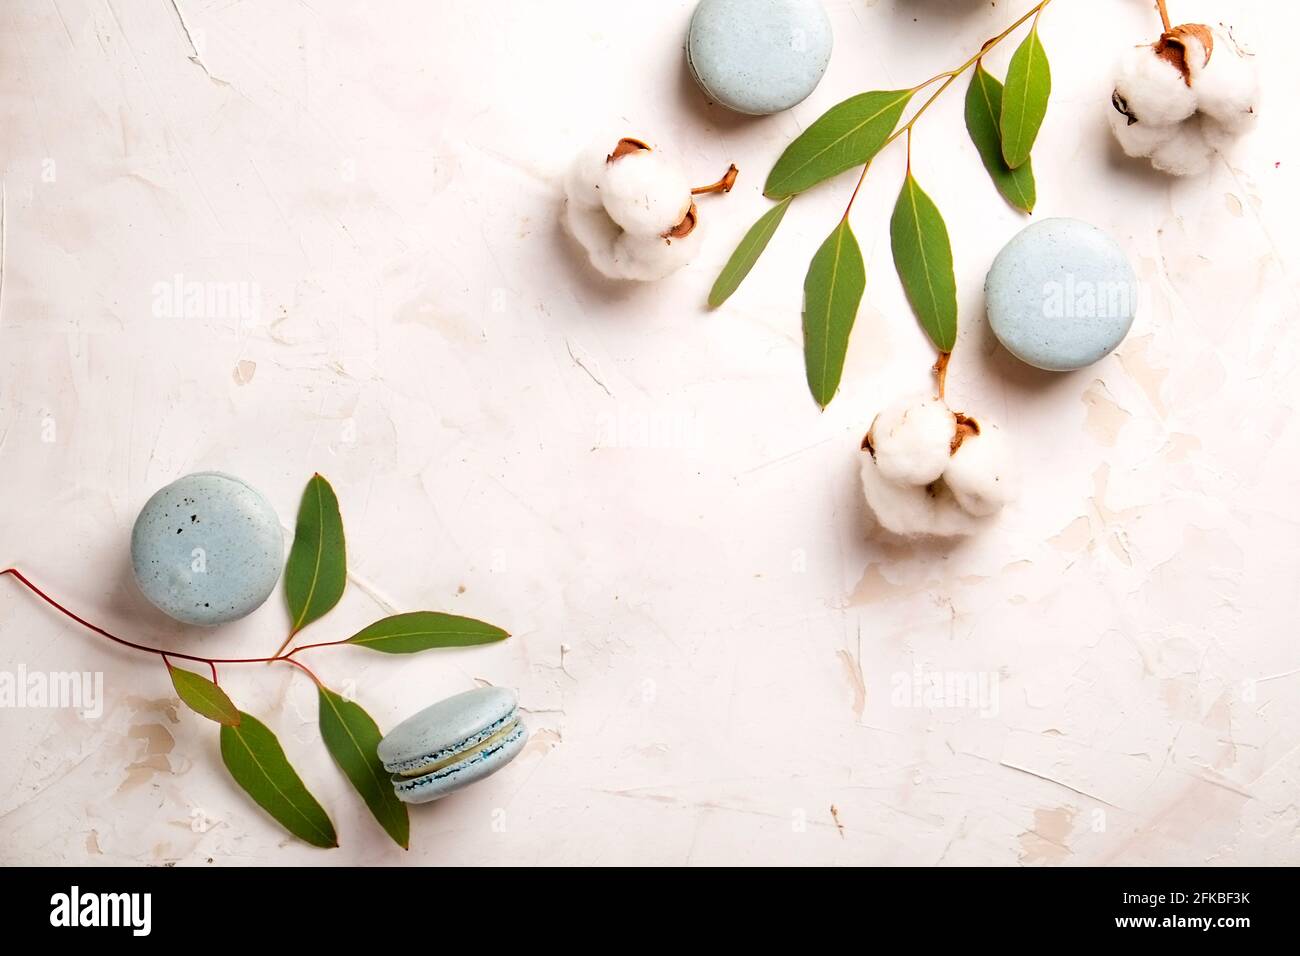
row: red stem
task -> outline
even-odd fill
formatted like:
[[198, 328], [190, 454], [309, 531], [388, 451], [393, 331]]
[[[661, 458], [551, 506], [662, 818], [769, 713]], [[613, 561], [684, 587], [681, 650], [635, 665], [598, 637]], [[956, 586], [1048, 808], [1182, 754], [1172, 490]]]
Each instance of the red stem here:
[[319, 678], [307, 667], [301, 663], [288, 657], [284, 657], [279, 659], [300, 669], [307, 674], [319, 688], [324, 689], [325, 686]]
[[315, 648], [333, 646], [349, 643], [349, 639], [344, 639], [335, 641], [323, 642], [302, 645], [295, 647], [286, 654], [276, 659], [281, 659], [286, 660], [301, 651]]
[[[142, 644], [119, 637], [88, 621], [66, 607], [46, 593], [17, 569], [11, 567], [0, 571], [0, 575], [10, 575], [56, 610], [90, 630], [122, 646], [160, 656], [166, 664], [170, 657], [209, 665], [216, 683], [216, 664], [247, 664], [286, 661], [308, 670], [297, 662], [278, 654], [272, 657], [246, 658], [210, 658]], [[328, 646], [324, 644], [306, 645], [306, 647]], [[305, 648], [296, 648], [292, 653]], [[329, 643], [346, 643], [341, 641]]]

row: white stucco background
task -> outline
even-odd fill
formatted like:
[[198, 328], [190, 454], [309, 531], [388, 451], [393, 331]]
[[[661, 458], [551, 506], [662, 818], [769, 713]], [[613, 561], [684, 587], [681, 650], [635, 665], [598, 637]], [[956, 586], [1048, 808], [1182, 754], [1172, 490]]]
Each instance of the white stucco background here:
[[[158, 661], [109, 645], [0, 578], [0, 670], [103, 672], [104, 716], [37, 708], [0, 709], [0, 862], [181, 864], [508, 863], [1270, 864], [1299, 863], [1300, 651], [1297, 647], [1300, 430], [1294, 393], [1299, 336], [1295, 4], [1232, 3], [1234, 32], [1256, 54], [1270, 91], [1262, 125], [1205, 177], [1173, 182], [1120, 155], [1105, 126], [1114, 56], [1160, 31], [1147, 0], [1057, 0], [1042, 19], [1056, 90], [1035, 158], [1042, 216], [1078, 216], [1110, 231], [1126, 249], [1145, 286], [1140, 320], [1117, 354], [1075, 375], [1035, 373], [995, 347], [982, 317], [982, 278], [996, 252], [1024, 223], [994, 192], [962, 127], [963, 82], [918, 125], [913, 167], [952, 229], [964, 321], [948, 387], [955, 406], [1003, 422], [1020, 447], [1025, 494], [988, 535], [948, 548], [872, 542], [856, 482], [857, 443], [881, 403], [927, 386], [931, 352], [903, 298], [888, 253], [887, 220], [903, 173], [901, 147], [877, 161], [852, 219], [868, 260], [868, 283], [838, 399], [822, 414], [804, 385], [800, 324], [802, 273], [852, 190], [852, 173], [798, 200], [757, 271], [722, 311], [707, 313], [702, 300], [736, 240], [765, 207], [760, 185], [785, 144], [830, 105], [862, 89], [905, 87], [960, 62], [1031, 3], [969, 0], [828, 0], [837, 49], [818, 92], [787, 115], [744, 119], [707, 105], [686, 74], [681, 50], [691, 2], [228, 2], [224, 0], [11, 0], [0, 5], [0, 159], [3, 163], [3, 279], [0, 297], [0, 554], [84, 615], [122, 635], [220, 657], [272, 652], [287, 628], [281, 593], [246, 621], [211, 632], [179, 627], [149, 608], [130, 580], [127, 539], [137, 510], [156, 488], [192, 470], [230, 470], [264, 491], [290, 528], [305, 479], [324, 473], [341, 498], [354, 581], [339, 607], [306, 634], [341, 639], [390, 609], [445, 609], [501, 623], [515, 635], [500, 646], [401, 658], [333, 648], [307, 657], [327, 683], [351, 691], [385, 728], [440, 697], [486, 682], [517, 687], [534, 735], [524, 755], [491, 780], [413, 813], [413, 849], [404, 854], [381, 833], [319, 743], [312, 685], [289, 667], [225, 668], [222, 685], [270, 725], [337, 825], [342, 847], [321, 852], [290, 838], [235, 787], [220, 764], [215, 726], [180, 709]], [[707, 248], [690, 268], [654, 286], [613, 285], [592, 274], [557, 226], [559, 175], [575, 150], [605, 128], [640, 136], [676, 152], [701, 184], [737, 162], [737, 190], [701, 201]], [[157, 285], [248, 283], [258, 314], [155, 315]], [[899, 696], [915, 674], [982, 675], [998, 695], [983, 710]], [[1171, 0], [1176, 19], [1220, 22], [1225, 4]], [[1010, 44], [988, 60], [1003, 73]]]

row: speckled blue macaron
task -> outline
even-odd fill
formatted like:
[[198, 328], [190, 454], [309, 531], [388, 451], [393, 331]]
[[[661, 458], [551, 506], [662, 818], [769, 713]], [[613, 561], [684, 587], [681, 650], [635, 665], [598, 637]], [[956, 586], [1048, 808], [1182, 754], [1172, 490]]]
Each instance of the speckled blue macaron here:
[[710, 98], [737, 112], [756, 115], [772, 114], [793, 107], [813, 92], [826, 70], [832, 50], [833, 38], [830, 22], [819, 0], [701, 0], [692, 18], [687, 43], [687, 61], [698, 84]]
[[516, 692], [505, 688], [482, 687], [439, 701], [402, 722], [379, 742], [377, 753], [386, 770], [393, 775], [392, 782], [398, 798], [407, 803], [424, 803], [439, 799], [500, 770], [522, 750], [529, 734], [519, 715]]
[[263, 604], [274, 588], [284, 562], [282, 529], [275, 511], [260, 493], [236, 477], [217, 472], [202, 472], [184, 476], [154, 493], [140, 513], [132, 531], [131, 550], [135, 577], [143, 594], [163, 612], [184, 623], [209, 626], [241, 618]]
[[1132, 327], [1138, 302], [1138, 280], [1122, 249], [1110, 236], [1094, 226], [1074, 219], [1056, 218], [1030, 225], [1013, 238], [996, 257], [986, 281], [987, 312], [991, 328], [1004, 347], [1021, 360], [1040, 369], [1059, 371], [1079, 369], [1099, 361], [1119, 345]]

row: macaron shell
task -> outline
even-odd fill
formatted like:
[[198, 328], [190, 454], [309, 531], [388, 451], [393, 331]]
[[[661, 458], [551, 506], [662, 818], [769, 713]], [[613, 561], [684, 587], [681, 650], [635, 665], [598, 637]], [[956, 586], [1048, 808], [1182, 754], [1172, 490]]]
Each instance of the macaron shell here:
[[1034, 223], [1013, 237], [996, 257], [986, 280], [987, 313], [991, 329], [1005, 348], [1027, 364], [1049, 371], [1067, 371], [1085, 367], [1105, 357], [1121, 343], [1134, 322], [1139, 292], [1136, 275], [1119, 245], [1106, 232], [1080, 220], [1057, 218]]
[[502, 768], [523, 750], [529, 735], [527, 727], [520, 721], [517, 725], [515, 731], [492, 750], [477, 754], [468, 760], [451, 764], [433, 773], [417, 778], [394, 778], [394, 789], [399, 799], [406, 803], [417, 804], [435, 801], [489, 776]]
[[517, 695], [513, 689], [498, 687], [481, 687], [445, 699], [425, 708], [398, 724], [380, 742], [377, 753], [381, 761], [390, 772], [399, 772], [416, 768], [472, 745], [471, 738], [486, 739], [499, 725], [517, 710]]
[[242, 618], [264, 603], [274, 589], [284, 562], [283, 534], [276, 511], [258, 491], [236, 477], [219, 472], [201, 472], [182, 477], [160, 489], [145, 503], [133, 527], [131, 545], [134, 576], [144, 596], [164, 613], [184, 623], [208, 626]]
[[698, 84], [710, 98], [735, 111], [752, 115], [766, 115], [789, 109], [809, 96], [819, 83], [829, 63], [833, 42], [830, 22], [820, 0], [701, 0], [692, 17], [687, 43], [687, 62]]

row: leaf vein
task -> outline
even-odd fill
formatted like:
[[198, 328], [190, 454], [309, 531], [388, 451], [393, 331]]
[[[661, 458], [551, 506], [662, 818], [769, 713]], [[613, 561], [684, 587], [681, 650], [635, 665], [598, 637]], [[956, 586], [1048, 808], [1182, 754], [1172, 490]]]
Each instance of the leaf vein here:
[[230, 727], [232, 732], [243, 746], [266, 780], [293, 810], [308, 824], [309, 828], [317, 832], [326, 840], [330, 839], [330, 835], [326, 831], [319, 829], [318, 825], [298, 805], [291, 797], [282, 790], [270, 774], [253, 749], [246, 740], [238, 727]]
[[841, 147], [847, 139], [858, 133], [866, 126], [891, 110], [900, 102], [911, 98], [911, 92], [907, 91], [855, 126], [851, 128], [831, 142], [809, 156], [804, 162], [790, 170], [781, 182], [787, 182], [812, 163], [833, 150]]

